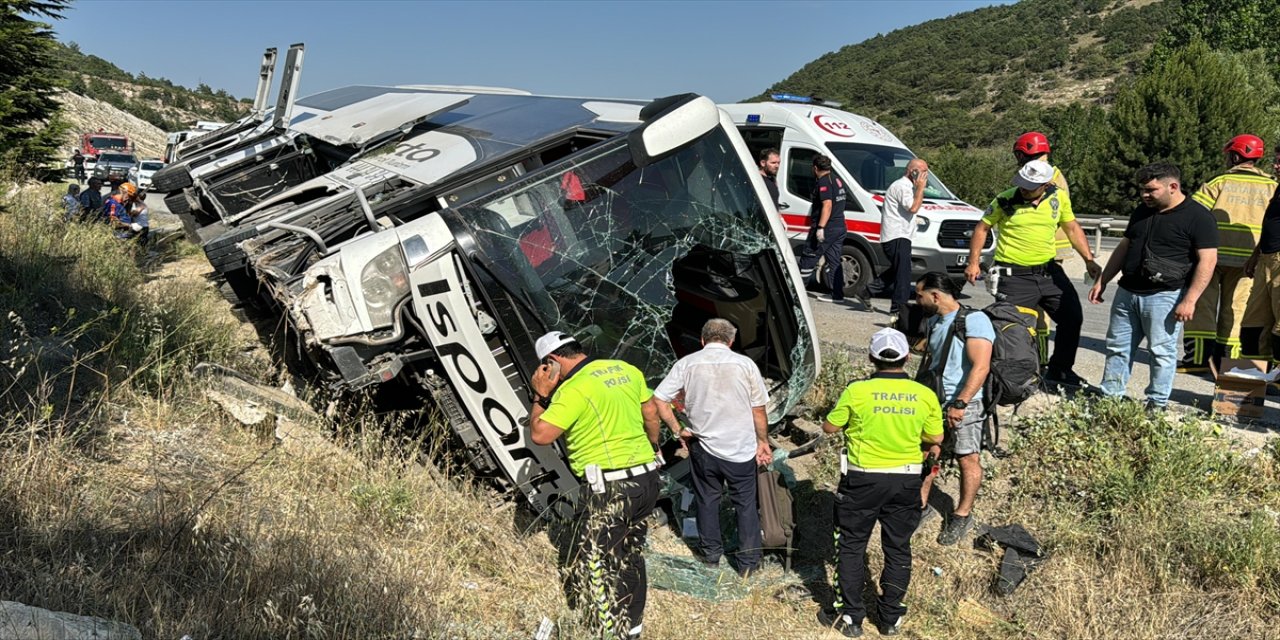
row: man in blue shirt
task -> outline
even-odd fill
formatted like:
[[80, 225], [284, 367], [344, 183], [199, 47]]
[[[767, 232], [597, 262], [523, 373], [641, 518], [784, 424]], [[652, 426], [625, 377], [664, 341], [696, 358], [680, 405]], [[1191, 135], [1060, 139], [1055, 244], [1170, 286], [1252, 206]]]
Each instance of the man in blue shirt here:
[[[954, 545], [973, 528], [971, 512], [983, 474], [980, 462], [981, 436], [985, 415], [982, 390], [989, 372], [995, 333], [991, 320], [982, 312], [963, 309], [957, 299], [960, 293], [958, 285], [945, 273], [929, 272], [918, 281], [916, 289], [919, 303], [930, 316], [927, 359], [921, 368], [922, 377], [933, 379], [944, 411], [945, 435], [943, 449], [957, 459], [961, 471], [960, 495], [955, 508], [938, 537], [939, 544]], [[922, 509], [928, 510], [928, 497], [933, 478], [931, 474], [922, 485]]]

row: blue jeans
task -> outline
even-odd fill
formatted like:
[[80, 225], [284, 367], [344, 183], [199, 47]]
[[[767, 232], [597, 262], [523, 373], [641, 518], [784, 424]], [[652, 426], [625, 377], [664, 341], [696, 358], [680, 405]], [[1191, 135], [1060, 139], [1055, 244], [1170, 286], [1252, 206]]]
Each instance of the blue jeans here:
[[1136, 294], [1117, 286], [1111, 309], [1106, 344], [1106, 359], [1101, 389], [1106, 396], [1115, 397], [1125, 396], [1133, 360], [1143, 339], [1147, 338], [1151, 359], [1150, 383], [1145, 391], [1148, 403], [1162, 407], [1166, 405], [1172, 388], [1177, 366], [1177, 352], [1182, 323], [1175, 319], [1173, 311], [1182, 296], [1182, 291]]

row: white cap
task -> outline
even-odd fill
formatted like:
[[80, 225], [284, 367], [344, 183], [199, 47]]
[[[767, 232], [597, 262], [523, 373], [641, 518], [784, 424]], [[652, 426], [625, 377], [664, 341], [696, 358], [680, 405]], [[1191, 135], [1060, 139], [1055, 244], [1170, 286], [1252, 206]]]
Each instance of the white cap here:
[[[909, 352], [909, 347], [907, 339], [903, 333], [893, 328], [884, 328], [873, 334], [870, 344], [870, 353], [872, 358], [885, 362], [891, 362], [899, 360], [907, 356]], [[896, 353], [896, 357], [882, 357], [881, 354], [887, 351], [892, 351]]]
[[1041, 160], [1032, 160], [1021, 167], [1013, 179], [1013, 185], [1030, 191], [1037, 189], [1041, 186], [1052, 181], [1055, 170], [1048, 162]]
[[577, 341], [573, 337], [566, 333], [557, 331], [552, 331], [538, 338], [535, 344], [535, 350], [539, 361], [543, 360], [554, 351], [565, 345]]

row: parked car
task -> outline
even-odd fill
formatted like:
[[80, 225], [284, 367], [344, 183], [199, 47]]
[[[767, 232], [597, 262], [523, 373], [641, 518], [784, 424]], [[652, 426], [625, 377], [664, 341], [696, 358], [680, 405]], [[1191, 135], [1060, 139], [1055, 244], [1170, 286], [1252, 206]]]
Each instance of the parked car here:
[[136, 166], [129, 171], [128, 176], [128, 180], [143, 189], [150, 189], [152, 182], [152, 175], [166, 166], [164, 162], [156, 159], [141, 160]]

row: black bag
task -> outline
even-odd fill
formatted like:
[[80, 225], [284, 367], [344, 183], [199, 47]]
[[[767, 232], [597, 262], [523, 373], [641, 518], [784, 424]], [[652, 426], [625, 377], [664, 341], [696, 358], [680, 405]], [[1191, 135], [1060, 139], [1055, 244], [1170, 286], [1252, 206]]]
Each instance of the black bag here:
[[[1038, 390], [1040, 384], [1039, 353], [1035, 330], [1038, 314], [1035, 310], [1017, 306], [1005, 301], [997, 301], [981, 310], [990, 320], [995, 332], [989, 373], [983, 385], [984, 412], [987, 417], [983, 435], [983, 448], [993, 449], [999, 444], [999, 427], [996, 411], [997, 406], [1013, 406], [1025, 401]], [[942, 379], [949, 358], [951, 341], [958, 337], [962, 342], [967, 339], [966, 317], [975, 310], [961, 307], [944, 343], [947, 347], [939, 364], [933, 367], [931, 351], [922, 363], [916, 377], [917, 381], [935, 391], [941, 403], [945, 401]]]
[[1158, 213], [1153, 213], [1147, 226], [1147, 235], [1144, 241], [1141, 268], [1143, 276], [1156, 284], [1169, 287], [1182, 288], [1186, 283], [1186, 278], [1194, 265], [1189, 261], [1182, 261], [1160, 257], [1153, 254], [1149, 248], [1151, 243], [1153, 230]]

